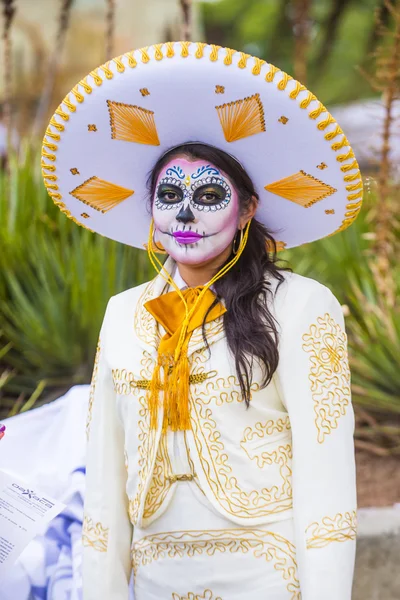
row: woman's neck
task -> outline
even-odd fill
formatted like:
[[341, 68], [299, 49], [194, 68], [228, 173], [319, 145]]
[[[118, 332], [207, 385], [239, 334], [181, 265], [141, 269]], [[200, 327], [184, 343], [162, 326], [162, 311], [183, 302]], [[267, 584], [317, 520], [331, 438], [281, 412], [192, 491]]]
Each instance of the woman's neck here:
[[225, 251], [216, 257], [205, 263], [195, 265], [177, 262], [177, 267], [182, 278], [189, 287], [195, 287], [205, 285], [215, 276], [231, 254], [231, 247], [229, 246]]

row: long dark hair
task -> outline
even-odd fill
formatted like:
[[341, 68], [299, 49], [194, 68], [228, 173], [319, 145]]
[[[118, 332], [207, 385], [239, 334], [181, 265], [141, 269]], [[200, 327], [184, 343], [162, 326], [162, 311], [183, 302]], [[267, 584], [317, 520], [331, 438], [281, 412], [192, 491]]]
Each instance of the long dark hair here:
[[[250, 401], [254, 359], [257, 359], [263, 370], [262, 388], [270, 383], [279, 361], [278, 342], [278, 334], [274, 317], [268, 309], [267, 296], [272, 293], [270, 287], [272, 277], [278, 280], [277, 289], [285, 278], [280, 271], [292, 271], [289, 267], [278, 267], [275, 240], [264, 225], [253, 218], [250, 225], [248, 241], [238, 262], [220, 279], [213, 286], [217, 296], [216, 303], [223, 297], [227, 310], [223, 317], [228, 346], [235, 362], [236, 371], [243, 399], [248, 407]], [[234, 184], [238, 193], [241, 211], [245, 213], [253, 201], [259, 199], [249, 175], [236, 159], [218, 148], [203, 143], [188, 143], [171, 149], [162, 156], [155, 165], [148, 179], [149, 196], [152, 201], [158, 176], [163, 167], [172, 159], [178, 156], [184, 156], [191, 160], [206, 160], [225, 173]], [[203, 322], [203, 335], [207, 348], [207, 343]], [[232, 253], [226, 262], [234, 258]]]

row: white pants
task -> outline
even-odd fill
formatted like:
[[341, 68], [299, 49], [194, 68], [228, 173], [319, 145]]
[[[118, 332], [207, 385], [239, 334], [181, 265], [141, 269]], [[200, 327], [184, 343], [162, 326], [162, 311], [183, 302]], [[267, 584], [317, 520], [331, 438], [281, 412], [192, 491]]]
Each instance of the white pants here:
[[222, 517], [211, 507], [194, 482], [176, 482], [178, 487], [166, 512], [146, 529], [135, 528], [132, 550], [132, 558], [135, 575], [135, 600], [300, 600], [301, 596], [296, 564], [296, 556], [293, 535], [293, 522], [291, 518], [256, 527], [243, 528]]

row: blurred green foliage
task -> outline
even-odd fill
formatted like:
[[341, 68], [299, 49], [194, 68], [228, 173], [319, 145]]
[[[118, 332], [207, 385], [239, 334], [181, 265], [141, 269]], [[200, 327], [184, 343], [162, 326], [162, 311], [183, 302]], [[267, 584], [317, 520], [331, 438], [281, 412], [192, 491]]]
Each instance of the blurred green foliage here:
[[[385, 24], [389, 17], [383, 0], [314, 0], [311, 4], [308, 21], [309, 33], [309, 46], [307, 56], [308, 77], [307, 86], [325, 104], [344, 103], [373, 95], [370, 85], [357, 69], [356, 65], [368, 68], [372, 53], [375, 49], [377, 41], [377, 25], [374, 16], [376, 8], [382, 9], [382, 20]], [[207, 41], [247, 52], [257, 56], [293, 75], [293, 59], [295, 50], [294, 21], [294, 0], [217, 0], [202, 4], [202, 15]]]
[[19, 407], [29, 408], [33, 403], [31, 395], [38, 390], [64, 389], [90, 380], [97, 338], [108, 299], [113, 295], [152, 277], [146, 253], [117, 243], [78, 227], [63, 215], [51, 201], [43, 184], [38, 156], [26, 152], [24, 156], [12, 157], [10, 182], [0, 173], [0, 237], [1, 241], [0, 264], [0, 381], [3, 381], [0, 399], [0, 410], [3, 414], [13, 408], [16, 396], [20, 398]]

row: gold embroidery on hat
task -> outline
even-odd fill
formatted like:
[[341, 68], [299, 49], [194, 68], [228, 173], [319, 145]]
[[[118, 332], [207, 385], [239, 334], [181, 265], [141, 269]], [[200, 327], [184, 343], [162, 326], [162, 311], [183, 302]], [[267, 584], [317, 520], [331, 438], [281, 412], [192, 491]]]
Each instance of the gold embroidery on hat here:
[[81, 217], [86, 218], [84, 219], [89, 218], [90, 218], [90, 214], [89, 216], [88, 214], [84, 212], [85, 213], [81, 213]]
[[224, 60], [224, 64], [228, 66], [232, 64], [232, 59], [233, 55], [237, 52], [234, 50], [229, 48], [225, 48], [226, 55]]
[[164, 45], [161, 43], [157, 44], [156, 44], [153, 46], [154, 50], [154, 58], [159, 61], [163, 59], [162, 46]]
[[165, 44], [167, 49], [166, 56], [167, 58], [171, 58], [175, 55], [173, 42], [168, 42]]
[[281, 116], [278, 120], [278, 122], [282, 122], [280, 123], [285, 124], [290, 120], [285, 116]]
[[326, 163], [322, 162], [317, 166], [318, 169], [323, 170], [327, 168], [329, 166]]
[[[160, 254], [167, 254], [161, 242], [157, 242], [157, 246], [155, 246], [153, 242], [152, 247], [153, 252]], [[147, 252], [148, 247], [148, 243], [144, 243], [143, 246], [143, 247]]]
[[[92, 84], [91, 76], [96, 87], [101, 86], [104, 79], [113, 79], [115, 71], [122, 73], [126, 70], [124, 62], [131, 68], [135, 68], [139, 61], [146, 63], [153, 59], [160, 60], [164, 57], [172, 58], [175, 54], [175, 48], [179, 45], [169, 42], [162, 46], [156, 45], [151, 47], [154, 53], [148, 53], [149, 47], [142, 48], [134, 52], [129, 52], [109, 61], [95, 69], [75, 86], [58, 107], [46, 131], [46, 137], [56, 141], [60, 141], [60, 134], [66, 129], [60, 120], [64, 121], [66, 125], [70, 118], [69, 113], [76, 114], [76, 105], [85, 101], [85, 94], [90, 94], [96, 90], [88, 81]], [[269, 83], [275, 82], [279, 90], [285, 90], [291, 99], [299, 100], [297, 105], [302, 109], [306, 109], [309, 116], [330, 144], [331, 149], [336, 152], [341, 149], [344, 153], [336, 155], [336, 160], [341, 163], [340, 168], [343, 173], [355, 170], [354, 177], [351, 181], [361, 178], [358, 165], [353, 152], [346, 137], [341, 129], [330, 115], [325, 106], [310, 91], [273, 65], [269, 64], [265, 74], [265, 81]], [[238, 62], [232, 60], [235, 53], [231, 49], [208, 45], [199, 41], [195, 45], [194, 56], [198, 59], [207, 59], [211, 61], [223, 61], [224, 65], [233, 65], [250, 71], [257, 76], [260, 72], [263, 61], [242, 53]], [[362, 188], [348, 196], [347, 210], [341, 224], [331, 235], [338, 233], [351, 225], [359, 213], [362, 203]], [[67, 209], [59, 192], [55, 193], [49, 191], [50, 196], [63, 213], [77, 224], [84, 227]], [[44, 144], [42, 155], [46, 169], [56, 171], [56, 167], [48, 164], [48, 161], [56, 162], [56, 154], [48, 151]], [[189, 42], [180, 42], [182, 56], [187, 56], [189, 52]], [[204, 52], [207, 47], [211, 52]], [[322, 120], [317, 119], [322, 114]], [[159, 46], [161, 51], [156, 52]]]
[[97, 126], [94, 124], [88, 124], [88, 131], [91, 131], [96, 132], [97, 130]]
[[80, 174], [78, 169], [76, 168], [71, 168], [70, 170], [71, 174], [75, 175]]
[[214, 62], [218, 60], [218, 52], [221, 47], [219, 45], [211, 44], [210, 46], [211, 50], [210, 55], [209, 57], [210, 61]]
[[238, 67], [242, 69], [246, 68], [248, 59], [252, 57], [248, 54], [243, 52], [240, 53], [241, 57], [240, 60], [238, 62]]
[[[281, 251], [285, 249], [287, 245], [286, 242], [280, 241], [275, 241], [276, 246], [276, 250], [277, 252]], [[269, 239], [268, 241], [267, 239], [266, 244], [267, 251], [272, 252], [274, 251], [274, 248], [272, 242], [271, 243]]]
[[309, 208], [315, 203], [336, 192], [338, 190], [301, 170], [297, 173], [272, 183], [265, 186], [266, 190], [271, 192], [286, 199], [296, 203], [305, 208]]
[[225, 104], [216, 107], [226, 141], [231, 142], [260, 133], [265, 131], [265, 120], [263, 107], [258, 92], [252, 96]]
[[146, 88], [142, 88], [139, 90], [142, 96], [144, 97], [150, 95], [150, 93], [148, 89]]
[[268, 82], [272, 82], [276, 73], [280, 70], [279, 69], [273, 65], [269, 65], [270, 69], [267, 74], [266, 73], [265, 80]]
[[215, 88], [215, 93], [219, 93], [223, 94], [225, 91], [225, 87], [220, 85], [216, 85]]
[[255, 75], [259, 75], [261, 71], [261, 69], [264, 64], [266, 64], [266, 61], [263, 60], [256, 57], [252, 57], [254, 58], [254, 66], [252, 70], [252, 74]]
[[160, 144], [154, 118], [154, 112], [137, 106], [107, 100], [109, 110], [112, 135], [112, 139], [120, 140], [155, 146], [159, 146]]
[[354, 509], [352, 512], [338, 513], [333, 518], [328, 516], [323, 517], [321, 523], [315, 522], [309, 525], [305, 531], [308, 536], [306, 540], [306, 545], [308, 549], [315, 548], [321, 548], [325, 547], [332, 542], [344, 542], [356, 539], [357, 525], [357, 514]]
[[335, 210], [333, 209], [326, 209], [325, 212], [327, 214], [335, 214]]
[[182, 41], [180, 42], [181, 46], [181, 57], [185, 58], [189, 56], [189, 45], [192, 43], [189, 41]]
[[99, 212], [105, 213], [112, 209], [134, 193], [134, 191], [106, 181], [94, 176], [87, 180], [70, 192], [71, 195]]

